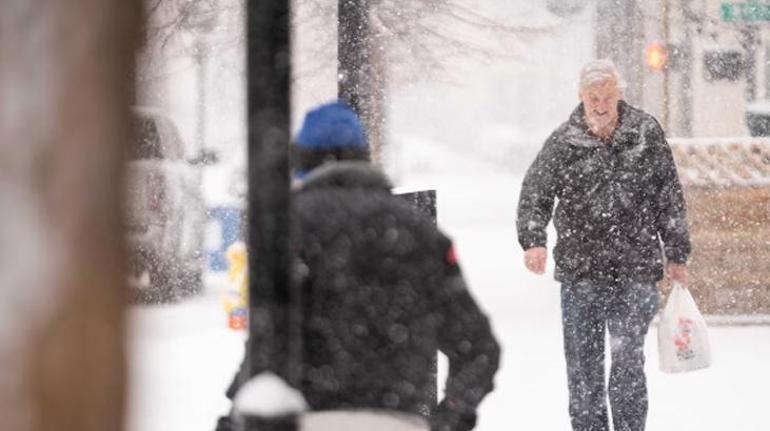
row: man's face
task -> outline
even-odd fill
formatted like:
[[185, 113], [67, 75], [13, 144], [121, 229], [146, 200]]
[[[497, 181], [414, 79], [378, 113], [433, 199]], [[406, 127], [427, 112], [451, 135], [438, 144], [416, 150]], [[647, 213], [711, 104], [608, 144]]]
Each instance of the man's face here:
[[585, 88], [579, 94], [580, 100], [584, 103], [586, 121], [592, 132], [602, 135], [605, 135], [613, 130], [618, 116], [618, 103], [621, 98], [621, 94], [617, 82], [613, 79], [608, 80]]

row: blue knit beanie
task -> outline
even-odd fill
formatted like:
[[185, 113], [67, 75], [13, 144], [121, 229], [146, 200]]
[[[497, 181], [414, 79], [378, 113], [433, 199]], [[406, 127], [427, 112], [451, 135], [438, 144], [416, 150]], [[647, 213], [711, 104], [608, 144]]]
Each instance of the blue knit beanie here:
[[322, 151], [342, 149], [366, 150], [367, 144], [363, 127], [356, 113], [344, 103], [338, 101], [322, 105], [306, 114], [303, 124], [295, 140], [295, 145], [302, 149], [314, 151]]

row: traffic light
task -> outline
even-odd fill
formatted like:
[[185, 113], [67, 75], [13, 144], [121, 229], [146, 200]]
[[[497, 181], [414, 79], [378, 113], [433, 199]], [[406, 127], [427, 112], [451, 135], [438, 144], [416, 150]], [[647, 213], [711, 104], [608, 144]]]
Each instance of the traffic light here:
[[651, 43], [647, 48], [645, 58], [647, 65], [654, 71], [662, 71], [667, 65], [668, 59], [668, 55], [667, 51], [665, 47], [658, 43]]

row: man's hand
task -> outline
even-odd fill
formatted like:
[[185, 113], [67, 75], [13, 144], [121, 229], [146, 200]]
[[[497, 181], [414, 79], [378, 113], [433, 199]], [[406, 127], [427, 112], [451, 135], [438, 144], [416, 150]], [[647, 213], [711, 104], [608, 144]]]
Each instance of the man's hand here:
[[526, 250], [524, 257], [525, 265], [527, 269], [536, 274], [543, 274], [545, 270], [547, 255], [547, 251], [545, 247], [533, 247]]
[[666, 274], [669, 279], [672, 283], [677, 282], [683, 287], [687, 288], [687, 277], [688, 273], [686, 264], [668, 263], [666, 267]]

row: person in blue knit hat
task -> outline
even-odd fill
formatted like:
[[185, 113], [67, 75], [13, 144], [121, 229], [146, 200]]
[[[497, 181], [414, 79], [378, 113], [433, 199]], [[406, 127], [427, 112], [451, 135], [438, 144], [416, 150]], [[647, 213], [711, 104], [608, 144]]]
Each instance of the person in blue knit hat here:
[[[475, 427], [477, 406], [493, 387], [493, 379], [498, 367], [500, 350], [485, 314], [480, 310], [465, 284], [451, 240], [408, 202], [391, 194], [391, 183], [382, 171], [370, 163], [365, 131], [356, 113], [341, 102], [322, 105], [308, 113], [291, 149], [295, 178], [300, 178], [292, 193], [292, 221], [291, 248], [294, 252], [293, 292], [301, 299], [301, 371], [299, 389], [312, 410], [384, 409], [426, 416], [433, 431], [467, 431]], [[449, 371], [443, 400], [435, 406], [435, 380], [431, 367], [439, 349], [449, 358]], [[233, 399], [245, 373], [239, 373], [226, 394]], [[228, 417], [221, 419], [219, 430], [227, 430]]]
[[308, 112], [296, 137], [292, 151], [292, 162], [294, 166], [296, 178], [301, 179], [305, 177], [309, 171], [329, 161], [355, 160], [362, 161], [369, 161], [370, 157], [364, 128], [357, 114], [345, 103], [338, 101], [322, 105]]

